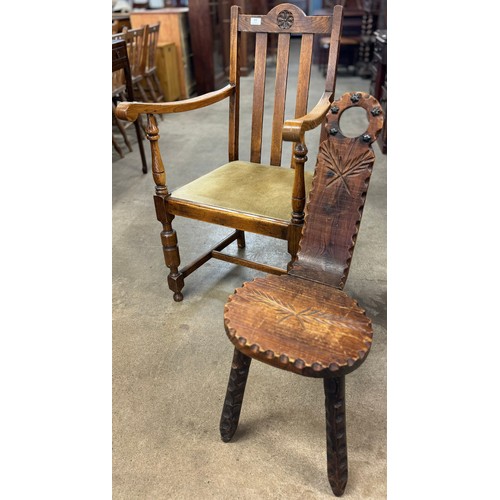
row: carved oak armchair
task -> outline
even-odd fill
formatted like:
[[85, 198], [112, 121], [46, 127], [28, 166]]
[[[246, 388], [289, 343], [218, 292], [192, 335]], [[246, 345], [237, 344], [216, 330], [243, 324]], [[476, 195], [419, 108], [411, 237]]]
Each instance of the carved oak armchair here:
[[[169, 267], [168, 284], [174, 295], [174, 301], [182, 301], [185, 278], [212, 257], [278, 275], [286, 274], [286, 270], [222, 253], [223, 249], [236, 240], [240, 249], [245, 246], [244, 231], [286, 240], [291, 257], [288, 267], [296, 260], [300, 235], [304, 220], [304, 209], [313, 176], [303, 170], [307, 159], [306, 132], [322, 124], [334, 98], [336, 75], [342, 20], [342, 6], [335, 6], [331, 16], [307, 16], [295, 5], [284, 3], [275, 7], [266, 15], [242, 15], [238, 6], [231, 7], [229, 84], [222, 89], [197, 97], [176, 102], [160, 103], [125, 102], [118, 105], [116, 113], [119, 118], [134, 121], [142, 114], [147, 114], [147, 137], [151, 143], [153, 176], [156, 186], [154, 200], [157, 217], [163, 227], [161, 234], [165, 263]], [[154, 114], [176, 113], [202, 108], [229, 97], [229, 126], [228, 163], [172, 192], [168, 188], [164, 165], [158, 142], [160, 134]], [[176, 233], [171, 223], [176, 215], [234, 228], [234, 232], [195, 261], [181, 269]], [[255, 33], [255, 61], [250, 161], [239, 160], [239, 107], [240, 93], [239, 58], [241, 32]], [[276, 74], [270, 160], [269, 164], [261, 162], [264, 97], [266, 73], [266, 58], [269, 34], [278, 34]], [[330, 32], [330, 48], [324, 93], [314, 108], [307, 114], [307, 109], [314, 36]], [[290, 43], [291, 35], [301, 35], [301, 43], [295, 113], [296, 118], [285, 122], [284, 117]], [[283, 140], [294, 143], [291, 168], [281, 167]]]

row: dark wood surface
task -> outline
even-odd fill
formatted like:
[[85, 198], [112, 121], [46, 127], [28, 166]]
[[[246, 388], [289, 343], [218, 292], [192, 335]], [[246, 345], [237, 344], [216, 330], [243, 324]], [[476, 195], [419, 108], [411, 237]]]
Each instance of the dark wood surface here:
[[190, 37], [193, 55], [193, 66], [196, 83], [196, 90], [199, 95], [212, 91], [216, 89], [215, 78], [214, 51], [215, 53], [214, 37], [217, 36], [212, 28], [212, 19], [209, 0], [189, 0], [189, 13]]
[[127, 13], [113, 13], [112, 16], [113, 29], [113, 33], [116, 33], [121, 32], [124, 27], [131, 28], [130, 17], [131, 16]]
[[[304, 228], [297, 259], [292, 266], [290, 274], [323, 283], [327, 283], [338, 288], [343, 288], [346, 281], [358, 231], [375, 156], [371, 146], [383, 127], [383, 113], [377, 100], [366, 93], [345, 93], [332, 107], [335, 111], [329, 113], [326, 127], [329, 132], [329, 138], [321, 143], [306, 217], [307, 223]], [[353, 106], [365, 109], [369, 118], [369, 125], [367, 131], [359, 137], [350, 138], [343, 135], [339, 123], [342, 113]]]
[[220, 429], [221, 437], [224, 442], [229, 442], [232, 438], [237, 429], [242, 406], [245, 389], [251, 363], [251, 359], [235, 348], [233, 358], [228, 385], [222, 413], [220, 423]]
[[[385, 4], [379, 0], [333, 0], [329, 2], [323, 2], [324, 6], [331, 8], [331, 4], [340, 4], [344, 6], [344, 19], [341, 42], [341, 48], [339, 62], [340, 67], [364, 78], [370, 77], [370, 66], [375, 40], [374, 32], [385, 18]], [[324, 66], [325, 49], [329, 45], [323, 36], [316, 37], [314, 58], [320, 69]], [[328, 9], [315, 10], [314, 14], [321, 15]]]
[[[131, 71], [128, 57], [127, 42], [123, 39], [112, 40], [112, 73], [122, 70], [124, 75], [126, 96], [129, 100], [134, 100], [134, 96]], [[140, 152], [143, 173], [147, 173], [147, 163], [143, 143], [143, 137], [140, 127], [140, 123], [137, 119], [134, 123], [137, 139]], [[122, 92], [121, 87], [112, 90]]]
[[381, 30], [383, 29], [375, 31], [375, 45], [371, 67], [372, 77], [370, 88], [370, 93], [378, 99], [384, 111], [385, 116], [384, 127], [378, 141], [381, 150], [385, 155], [387, 152], [387, 30]]
[[233, 5], [231, 9], [230, 40], [230, 59], [229, 84], [234, 86], [234, 93], [230, 96], [229, 109], [229, 128], [228, 151], [228, 158], [230, 162], [239, 159], [239, 120], [240, 98], [240, 47], [241, 35], [237, 32], [238, 20], [241, 10], [239, 6]]
[[348, 476], [347, 439], [345, 397], [345, 377], [329, 379], [325, 377], [324, 382], [327, 447], [327, 467], [328, 479], [333, 492], [337, 497], [343, 494], [347, 484]]

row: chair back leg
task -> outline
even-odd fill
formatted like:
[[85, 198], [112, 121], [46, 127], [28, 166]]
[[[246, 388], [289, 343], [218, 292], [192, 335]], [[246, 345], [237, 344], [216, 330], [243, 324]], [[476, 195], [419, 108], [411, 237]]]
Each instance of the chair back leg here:
[[243, 354], [235, 348], [226, 395], [220, 422], [220, 429], [221, 437], [224, 442], [229, 442], [232, 438], [237, 429], [242, 406], [243, 398], [251, 362], [251, 358]]

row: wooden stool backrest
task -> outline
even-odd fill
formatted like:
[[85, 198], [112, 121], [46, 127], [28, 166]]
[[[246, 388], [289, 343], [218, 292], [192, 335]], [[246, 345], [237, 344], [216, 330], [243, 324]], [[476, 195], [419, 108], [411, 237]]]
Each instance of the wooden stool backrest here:
[[[332, 16], [306, 16], [302, 10], [293, 4], [283, 3], [273, 8], [265, 15], [253, 15], [241, 14], [238, 6], [231, 6], [230, 65], [229, 82], [239, 88], [239, 64], [240, 32], [255, 33], [254, 82], [250, 162], [261, 163], [261, 158], [267, 52], [269, 35], [277, 34], [276, 74], [274, 96], [274, 109], [272, 127], [270, 165], [280, 165], [282, 153], [282, 132], [284, 119], [290, 45], [291, 36], [302, 35], [300, 54], [295, 112], [295, 119], [307, 114], [309, 86], [314, 39], [315, 35], [328, 33], [331, 39], [328, 68], [325, 86], [325, 94], [333, 100], [335, 86], [342, 20], [342, 6], [335, 6]], [[239, 95], [231, 100], [229, 155], [230, 161], [238, 159], [238, 133]]]
[[[340, 289], [344, 287], [348, 274], [360, 223], [375, 157], [371, 144], [375, 141], [383, 126], [383, 115], [381, 106], [375, 98], [365, 93], [345, 93], [339, 100], [334, 102], [328, 115], [326, 127], [329, 137], [321, 143], [314, 175], [297, 259], [291, 267], [289, 274], [330, 285]], [[339, 126], [340, 117], [345, 110], [355, 106], [366, 109], [369, 125], [367, 131], [358, 137], [350, 138], [343, 135]]]

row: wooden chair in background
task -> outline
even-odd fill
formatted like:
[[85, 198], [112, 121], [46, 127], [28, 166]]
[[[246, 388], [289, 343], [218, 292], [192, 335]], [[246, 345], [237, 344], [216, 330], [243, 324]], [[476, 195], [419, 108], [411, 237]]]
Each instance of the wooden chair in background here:
[[122, 37], [127, 43], [127, 50], [130, 66], [132, 83], [134, 92], [139, 94], [140, 98], [145, 101], [149, 101], [143, 87], [148, 46], [147, 45], [147, 25], [140, 28], [130, 29], [128, 27], [124, 27], [121, 33]]
[[[115, 100], [125, 98], [130, 100], [134, 99], [133, 88], [126, 41], [118, 37], [112, 40], [112, 110], [113, 122], [119, 128], [130, 151], [133, 151], [127, 136], [125, 128], [115, 114]], [[141, 159], [143, 173], [147, 173], [147, 163], [143, 143], [143, 137], [141, 129], [141, 121], [137, 119], [134, 123]], [[119, 154], [124, 155], [113, 136], [113, 145]]]
[[146, 42], [147, 46], [144, 71], [143, 76], [143, 81], [147, 91], [150, 95], [148, 101], [153, 102], [163, 102], [164, 100], [163, 91], [157, 75], [156, 56], [159, 36], [160, 22], [155, 24], [146, 26]]
[[[222, 89], [194, 98], [170, 103], [118, 103], [117, 116], [134, 122], [143, 112], [148, 115], [147, 136], [151, 143], [153, 176], [156, 186], [154, 198], [157, 218], [163, 226], [161, 237], [166, 265], [169, 267], [168, 286], [174, 293], [174, 300], [181, 301], [185, 278], [212, 257], [278, 275], [285, 274], [286, 270], [222, 253], [223, 249], [236, 240], [240, 248], [245, 246], [244, 231], [286, 240], [291, 258], [289, 266], [295, 261], [304, 217], [304, 208], [312, 177], [304, 168], [307, 157], [305, 133], [323, 123], [334, 97], [342, 18], [342, 6], [335, 6], [331, 16], [307, 16], [295, 5], [284, 3], [275, 7], [266, 15], [243, 15], [237, 5], [231, 7], [230, 61], [229, 84]], [[229, 162], [196, 180], [172, 192], [168, 189], [162, 156], [158, 145], [159, 133], [154, 114], [172, 113], [198, 109], [220, 101], [229, 97]], [[182, 216], [234, 228], [234, 232], [194, 262], [180, 269], [180, 258], [176, 233], [171, 224], [175, 216]], [[239, 114], [240, 80], [239, 56], [241, 32], [255, 33], [255, 62], [250, 162], [239, 160]], [[275, 95], [271, 149], [269, 164], [261, 162], [264, 99], [268, 34], [278, 34]], [[330, 52], [324, 92], [316, 106], [307, 114], [307, 108], [314, 35], [330, 33]], [[284, 122], [290, 40], [291, 35], [301, 35], [301, 45], [295, 113], [295, 119]], [[283, 140], [294, 143], [291, 168], [281, 168]]]
[[[225, 307], [224, 324], [228, 336], [235, 347], [227, 392], [220, 423], [221, 438], [226, 442], [231, 440], [237, 428], [247, 379], [252, 358], [276, 367], [309, 377], [323, 378], [325, 397], [327, 444], [327, 468], [330, 485], [336, 497], [342, 495], [346, 486], [348, 473], [346, 436], [345, 375], [359, 367], [366, 358], [372, 343], [372, 323], [355, 301], [342, 291], [347, 278], [375, 157], [371, 146], [384, 126], [380, 103], [367, 93], [347, 93], [335, 102], [328, 117], [327, 129], [331, 136], [321, 143], [298, 254], [287, 275], [258, 278], [246, 283], [230, 297]], [[368, 130], [359, 137], [351, 138], [344, 137], [339, 126], [339, 118], [345, 110], [354, 106], [365, 108], [369, 119]]]
[[[126, 130], [128, 123], [124, 125], [115, 115], [116, 106], [115, 102], [117, 99], [126, 100], [126, 82], [125, 71], [123, 67], [112, 71], [112, 126], [118, 130], [129, 151], [132, 152], [133, 150], [129, 139]], [[112, 138], [112, 142], [113, 146], [121, 158], [125, 157], [118, 141], [115, 137], [113, 129]], [[113, 58], [119, 57], [120, 47], [113, 45]], [[113, 37], [114, 42], [120, 38], [118, 37]], [[114, 27], [113, 28], [114, 34], [116, 34]]]

